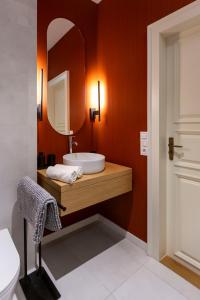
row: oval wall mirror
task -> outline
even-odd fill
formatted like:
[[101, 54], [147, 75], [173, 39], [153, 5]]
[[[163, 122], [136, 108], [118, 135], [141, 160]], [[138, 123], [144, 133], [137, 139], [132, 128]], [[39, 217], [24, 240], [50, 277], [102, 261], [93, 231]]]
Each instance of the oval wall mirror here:
[[65, 135], [70, 135], [77, 132], [83, 125], [85, 118], [85, 42], [82, 34], [77, 26], [69, 20], [62, 18], [57, 18], [50, 23], [47, 32], [47, 37], [48, 77], [47, 100], [47, 109], [48, 119], [52, 127], [59, 133]]

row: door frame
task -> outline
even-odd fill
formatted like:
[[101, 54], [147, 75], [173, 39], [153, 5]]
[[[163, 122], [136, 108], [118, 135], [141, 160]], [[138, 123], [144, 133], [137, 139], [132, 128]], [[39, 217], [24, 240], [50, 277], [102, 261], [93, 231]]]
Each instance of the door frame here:
[[167, 246], [167, 228], [166, 219], [167, 215], [166, 206], [166, 159], [167, 155], [166, 142], [167, 137], [163, 118], [166, 113], [166, 102], [165, 79], [165, 38], [172, 34], [188, 28], [190, 26], [194, 26], [200, 23], [200, 0], [197, 0], [164, 18], [148, 26], [148, 124], [149, 142], [148, 165], [148, 188], [147, 192], [148, 202], [148, 208], [147, 213], [148, 219], [147, 223], [148, 225], [147, 236], [148, 240], [147, 245], [147, 253], [158, 261], [166, 254]]

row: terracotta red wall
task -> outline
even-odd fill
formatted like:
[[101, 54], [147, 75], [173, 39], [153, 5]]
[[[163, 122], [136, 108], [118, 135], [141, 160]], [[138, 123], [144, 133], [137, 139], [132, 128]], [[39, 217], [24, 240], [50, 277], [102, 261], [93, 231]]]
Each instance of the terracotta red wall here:
[[[57, 159], [58, 162], [62, 162], [62, 156], [67, 153], [67, 138], [55, 132], [51, 127], [48, 121], [46, 109], [47, 84], [47, 54], [46, 50], [47, 28], [51, 21], [58, 17], [66, 18], [73, 22], [80, 30], [84, 36], [86, 48], [86, 88], [91, 80], [91, 79], [96, 71], [96, 35], [97, 13], [97, 5], [89, 0], [67, 0], [61, 0], [57, 1], [53, 0], [39, 0], [38, 5], [38, 48], [37, 59], [38, 77], [39, 80], [40, 69], [44, 68], [44, 90], [43, 97], [44, 95], [43, 112], [43, 121], [38, 122], [38, 151], [46, 152], [44, 154], [56, 153]], [[86, 112], [86, 119], [76, 139], [79, 144], [77, 151], [87, 151], [91, 150], [91, 145], [92, 137], [91, 126], [88, 117], [89, 108], [87, 103]], [[86, 89], [86, 100], [89, 99], [87, 95], [88, 91]]]
[[102, 209], [102, 213], [134, 234], [145, 241], [147, 240], [147, 158], [140, 156], [139, 149], [139, 141], [140, 131], [146, 131], [147, 127], [147, 26], [153, 22], [165, 16], [183, 6], [193, 1], [186, 0], [170, 0], [166, 1], [154, 0], [141, 0], [137, 1], [129, 0], [104, 0], [99, 4], [98, 19], [98, 41], [97, 45], [98, 53], [98, 72], [100, 79], [105, 82], [107, 93], [106, 101], [107, 103], [103, 119], [96, 129], [96, 135], [97, 139], [96, 143], [97, 151], [105, 154], [108, 160], [114, 162], [128, 166], [133, 167], [133, 194], [120, 197], [116, 201], [112, 200], [105, 204]]
[[52, 47], [48, 53], [48, 80], [50, 80], [67, 70], [69, 71], [69, 80], [70, 88], [69, 86], [70, 96], [70, 129], [76, 132], [81, 128], [85, 118], [85, 106], [84, 102], [85, 96], [85, 48], [85, 42], [83, 37], [79, 29], [75, 25], [60, 41], [55, 44], [53, 48]]
[[[145, 157], [140, 156], [139, 149], [139, 132], [147, 129], [147, 26], [153, 22], [192, 2], [191, 0], [170, 0], [166, 1], [154, 0], [103, 0], [98, 7], [98, 34], [94, 31], [93, 25], [97, 16], [91, 0], [70, 1], [60, 0], [58, 5], [58, 1], [48, 0], [39, 1], [39, 33], [39, 44], [38, 49], [44, 53], [44, 41], [48, 22], [59, 15], [67, 17], [71, 16], [73, 22], [78, 25], [84, 32], [87, 39], [88, 76], [87, 85], [90, 79], [100, 79], [106, 86], [106, 102], [101, 123], [96, 122], [93, 127], [87, 120], [78, 137], [80, 141], [82, 149], [95, 150], [106, 155], [107, 160], [129, 166], [133, 168], [133, 192], [109, 201], [100, 206], [92, 208], [93, 212], [100, 212], [146, 242], [147, 236], [147, 162]], [[62, 136], [57, 137], [45, 119], [45, 123], [39, 125], [39, 149], [57, 152], [61, 155], [66, 149], [65, 144], [66, 140]], [[77, 215], [69, 217], [71, 222], [77, 221]], [[91, 214], [91, 209], [85, 214], [79, 215], [78, 218]], [[97, 62], [95, 58], [94, 50], [97, 50]], [[58, 147], [53, 146], [54, 140], [58, 143]], [[97, 40], [97, 49], [94, 48]], [[96, 61], [98, 66], [96, 71]]]
[[[47, 53], [46, 49], [47, 28], [51, 21], [58, 17], [66, 18], [73, 22], [81, 31], [85, 39], [86, 59], [86, 107], [85, 111], [86, 117], [85, 121], [80, 131], [76, 136], [76, 140], [78, 143], [77, 151], [88, 151], [92, 150], [93, 132], [91, 123], [90, 123], [88, 114], [89, 108], [89, 104], [87, 101], [89, 93], [88, 88], [96, 73], [96, 58], [97, 14], [97, 5], [89, 0], [58, 0], [60, 1], [53, 0], [38, 0], [37, 27], [37, 59], [38, 81], [38, 92], [40, 89], [40, 82], [39, 78], [40, 70], [42, 67], [44, 71], [43, 116], [43, 120], [38, 122], [38, 152], [40, 151], [45, 152], [46, 155], [50, 153], [55, 153], [57, 157], [57, 162], [62, 162], [62, 156], [67, 153], [67, 137], [60, 135], [54, 131], [48, 121], [46, 107], [47, 85]], [[63, 225], [66, 226], [90, 216], [98, 212], [98, 206], [93, 206], [95, 207], [79, 211], [81, 212], [71, 214], [62, 220]]]

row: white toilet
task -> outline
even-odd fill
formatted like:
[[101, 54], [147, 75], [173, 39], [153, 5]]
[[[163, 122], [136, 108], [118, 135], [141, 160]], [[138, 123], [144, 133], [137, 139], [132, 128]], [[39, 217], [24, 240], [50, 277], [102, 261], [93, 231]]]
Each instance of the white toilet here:
[[0, 300], [8, 300], [17, 299], [15, 298], [14, 297], [14, 293], [16, 285], [18, 280], [20, 268], [20, 260], [19, 255], [16, 249], [8, 230], [6, 229], [2, 229], [4, 230], [0, 230]]

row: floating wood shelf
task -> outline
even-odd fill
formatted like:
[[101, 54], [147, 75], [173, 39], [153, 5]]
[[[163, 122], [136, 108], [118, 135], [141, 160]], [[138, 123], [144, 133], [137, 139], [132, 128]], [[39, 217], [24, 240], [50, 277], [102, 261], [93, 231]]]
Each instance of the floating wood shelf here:
[[132, 191], [132, 169], [127, 167], [111, 163], [106, 162], [105, 170], [100, 173], [89, 175], [85, 175], [80, 179], [75, 182], [71, 185], [47, 178], [46, 174], [46, 170], [38, 170], [38, 183], [52, 195], [53, 195], [60, 204], [68, 209], [65, 211], [60, 210], [60, 215], [61, 217], [74, 212], [93, 205], [104, 201], [128, 192]]

